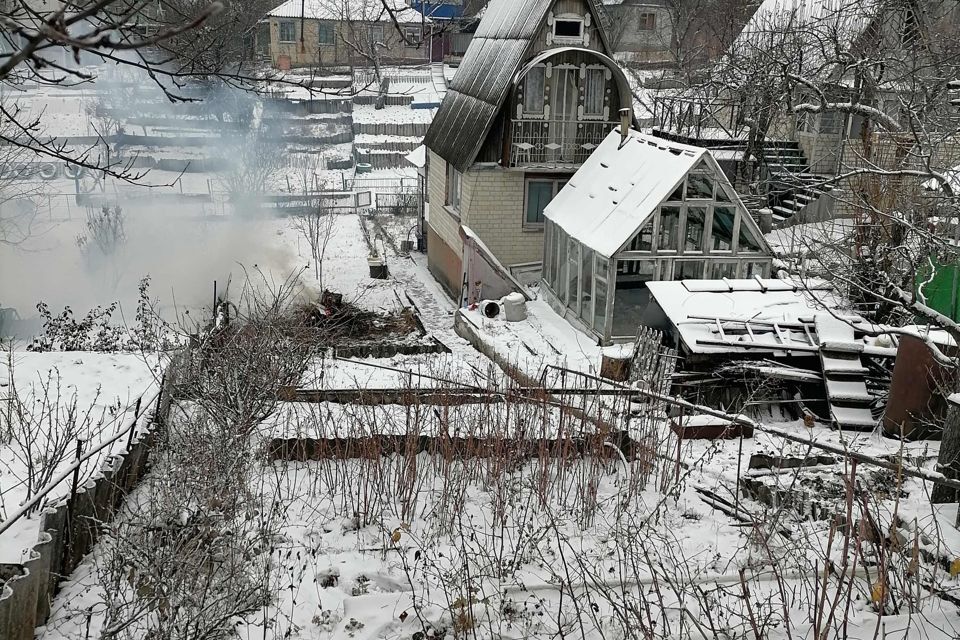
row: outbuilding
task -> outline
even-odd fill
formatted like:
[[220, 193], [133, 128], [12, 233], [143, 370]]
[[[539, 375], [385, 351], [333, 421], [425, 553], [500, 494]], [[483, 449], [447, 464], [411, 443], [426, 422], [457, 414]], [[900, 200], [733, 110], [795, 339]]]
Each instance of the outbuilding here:
[[630, 129], [611, 132], [545, 208], [545, 238], [541, 288], [550, 304], [576, 326], [596, 336], [602, 343], [634, 339], [649, 301], [648, 282], [694, 279], [766, 278], [770, 274], [772, 254], [762, 234], [709, 150], [671, 142]]

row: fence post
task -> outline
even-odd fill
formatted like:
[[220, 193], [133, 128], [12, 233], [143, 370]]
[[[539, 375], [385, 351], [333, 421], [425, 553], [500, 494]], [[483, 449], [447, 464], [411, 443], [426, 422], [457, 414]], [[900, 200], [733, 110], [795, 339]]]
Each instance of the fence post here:
[[[80, 466], [78, 463], [74, 470], [70, 497], [68, 503], [68, 511], [66, 521], [64, 528], [65, 540], [64, 553], [67, 558], [72, 557], [72, 523], [75, 513], [75, 504], [78, 487]], [[78, 438], [76, 450], [76, 461], [79, 462], [82, 454], [82, 446], [83, 440]], [[64, 566], [70, 567], [69, 563]]]

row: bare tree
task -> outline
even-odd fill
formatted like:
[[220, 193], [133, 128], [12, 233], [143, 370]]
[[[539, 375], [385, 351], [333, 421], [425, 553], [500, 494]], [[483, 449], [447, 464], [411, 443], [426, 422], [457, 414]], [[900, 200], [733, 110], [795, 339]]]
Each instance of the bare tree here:
[[223, 159], [227, 164], [226, 169], [220, 173], [219, 179], [230, 196], [235, 208], [242, 213], [255, 213], [261, 204], [261, 197], [269, 188], [272, 178], [276, 172], [285, 166], [285, 156], [283, 147], [275, 142], [263, 139], [256, 127], [246, 133], [238, 135], [230, 139], [224, 147], [225, 154]]
[[323, 291], [323, 263], [326, 252], [327, 246], [334, 233], [336, 216], [330, 203], [320, 196], [320, 200], [316, 206], [311, 206], [294, 217], [293, 225], [307, 243], [310, 248], [314, 271], [314, 275], [318, 282], [319, 289]]
[[[940, 0], [918, 3], [907, 0], [847, 0], [837, 3], [779, 5], [758, 11], [706, 85], [706, 94], [721, 95], [738, 110], [735, 120], [746, 132], [745, 158], [761, 158], [768, 139], [798, 136], [798, 131], [811, 131], [816, 145], [833, 144], [832, 165], [817, 186], [833, 186], [838, 209], [853, 219], [846, 238], [832, 243], [833, 251], [816, 251], [817, 273], [831, 279], [877, 321], [900, 323], [918, 317], [941, 326], [955, 337], [960, 337], [960, 326], [918, 297], [916, 283], [932, 260], [941, 264], [958, 264], [957, 244], [944, 237], [956, 236], [957, 194], [950, 170], [960, 162], [960, 151], [955, 142], [960, 129], [960, 117], [950, 102], [949, 81], [960, 76], [957, 4]], [[753, 186], [761, 192], [769, 185], [756, 182]], [[740, 175], [742, 188], [750, 177]], [[823, 172], [827, 163], [821, 159], [818, 164]]]

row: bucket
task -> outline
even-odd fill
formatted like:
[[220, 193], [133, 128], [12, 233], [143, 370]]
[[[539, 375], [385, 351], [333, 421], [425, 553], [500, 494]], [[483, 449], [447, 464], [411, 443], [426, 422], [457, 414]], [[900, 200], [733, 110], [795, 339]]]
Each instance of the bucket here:
[[497, 318], [501, 312], [501, 306], [499, 301], [493, 300], [485, 300], [480, 303], [480, 310], [485, 317], [491, 319]]
[[386, 261], [382, 258], [378, 256], [368, 256], [368, 262], [370, 277], [374, 279], [387, 279], [388, 275], [388, 271]]
[[504, 297], [501, 301], [506, 322], [511, 322], [524, 321], [527, 316], [525, 308], [525, 298], [520, 292], [513, 292]]

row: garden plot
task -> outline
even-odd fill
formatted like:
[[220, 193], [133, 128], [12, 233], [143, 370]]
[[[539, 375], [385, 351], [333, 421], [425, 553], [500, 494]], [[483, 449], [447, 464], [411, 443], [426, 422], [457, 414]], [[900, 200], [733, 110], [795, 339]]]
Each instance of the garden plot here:
[[314, 264], [310, 244], [295, 227], [296, 220], [276, 220], [274, 241], [289, 250], [293, 250], [303, 266], [302, 279], [319, 293], [326, 289], [344, 294], [344, 300], [363, 309], [375, 311], [383, 310], [390, 311], [406, 305], [398, 297], [395, 282], [389, 279], [371, 279], [367, 260], [372, 245], [382, 252], [384, 245], [366, 237], [357, 214], [344, 214], [333, 214], [329, 224], [329, 232], [321, 264]]
[[[0, 364], [0, 478], [0, 521], [6, 520], [76, 458], [77, 439], [83, 440], [82, 451], [88, 451], [131, 423], [137, 399], [141, 397], [148, 404], [158, 386], [156, 360], [132, 353], [48, 352], [17, 352], [12, 354], [12, 377], [9, 357], [5, 357]], [[0, 562], [18, 563], [39, 537], [37, 510], [32, 516], [22, 518], [0, 537]], [[95, 474], [109, 455], [124, 448], [127, 440], [122, 439], [81, 466], [81, 482]], [[71, 484], [63, 482], [43, 502], [49, 503], [69, 493]]]
[[503, 376], [499, 369], [487, 359], [479, 354], [451, 355], [453, 354], [398, 355], [392, 358], [368, 358], [346, 359], [328, 357], [311, 361], [300, 383], [301, 388], [325, 390], [351, 389], [436, 388], [448, 385], [483, 388], [503, 383]]
[[[234, 535], [215, 538], [216, 548], [240, 538], [253, 554], [242, 563], [245, 572], [239, 577], [229, 555], [220, 558], [216, 567], [239, 579], [261, 583], [263, 599], [243, 603], [243, 615], [229, 618], [229, 626], [240, 638], [576, 638], [653, 637], [872, 638], [879, 627], [886, 638], [955, 637], [960, 624], [956, 607], [924, 590], [925, 584], [949, 591], [956, 586], [943, 572], [937, 578], [923, 560], [911, 569], [910, 544], [888, 556], [880, 538], [851, 545], [843, 530], [743, 499], [737, 502], [727, 491], [733, 487], [713, 473], [718, 451], [708, 447], [679, 465], [668, 456], [674, 441], [657, 444], [658, 456], [626, 460], [602, 444], [585, 455], [524, 457], [517, 446], [505, 446], [488, 456], [408, 452], [390, 455], [360, 455], [299, 462], [253, 462], [246, 481], [247, 515], [212, 527], [229, 527]], [[137, 601], [135, 592], [108, 596], [105, 587], [124, 590], [129, 574], [143, 599], [163, 576], [138, 577], [139, 559], [115, 565], [123, 538], [113, 547], [103, 542], [85, 565], [71, 577], [53, 606], [53, 617], [37, 636], [49, 640], [97, 638], [104, 626], [126, 620]], [[345, 428], [363, 431], [397, 416], [397, 408], [381, 407], [343, 413], [301, 414], [304, 429], [330, 433]], [[176, 615], [219, 614], [225, 597], [235, 597], [238, 580], [195, 592]], [[486, 416], [465, 417], [463, 422], [506, 433], [515, 416], [488, 406]], [[513, 405], [524, 419], [560, 425], [560, 411]], [[202, 507], [189, 507], [191, 521], [205, 522]], [[889, 502], [877, 507], [876, 522], [884, 525]], [[289, 421], [282, 411], [270, 425], [287, 429]], [[752, 527], [726, 512], [756, 516]], [[887, 575], [889, 582], [877, 590], [878, 575]], [[139, 616], [159, 616], [147, 606]], [[716, 508], [702, 499], [708, 491]], [[246, 540], [256, 530], [264, 537]]]

